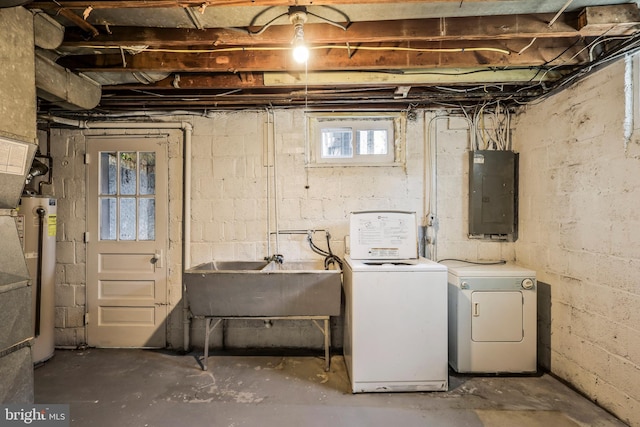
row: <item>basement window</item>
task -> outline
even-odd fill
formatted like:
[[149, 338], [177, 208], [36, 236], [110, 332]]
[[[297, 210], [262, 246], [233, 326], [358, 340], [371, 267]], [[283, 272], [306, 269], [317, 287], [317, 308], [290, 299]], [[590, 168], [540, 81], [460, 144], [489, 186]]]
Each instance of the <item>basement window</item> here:
[[404, 115], [400, 113], [379, 113], [364, 115], [348, 113], [341, 114], [315, 114], [308, 116], [309, 133], [308, 144], [308, 166], [395, 166], [404, 164]]

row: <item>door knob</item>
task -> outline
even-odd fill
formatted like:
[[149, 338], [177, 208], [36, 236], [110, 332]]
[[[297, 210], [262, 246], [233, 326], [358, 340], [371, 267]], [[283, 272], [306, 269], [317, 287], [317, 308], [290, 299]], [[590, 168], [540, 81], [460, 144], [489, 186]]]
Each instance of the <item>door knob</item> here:
[[161, 268], [163, 267], [162, 258], [162, 251], [160, 250], [161, 251], [156, 251], [153, 255], [151, 259], [151, 263], [157, 268]]

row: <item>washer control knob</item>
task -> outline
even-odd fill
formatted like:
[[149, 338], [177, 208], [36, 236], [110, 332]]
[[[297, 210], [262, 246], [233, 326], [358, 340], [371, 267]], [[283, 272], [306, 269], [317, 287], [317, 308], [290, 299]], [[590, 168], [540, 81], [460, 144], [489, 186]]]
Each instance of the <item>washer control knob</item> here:
[[521, 283], [522, 288], [528, 290], [533, 288], [534, 286], [534, 281], [530, 278], [525, 278]]
[[461, 289], [467, 289], [469, 288], [469, 284], [467, 282], [463, 281], [462, 283], [461, 281]]

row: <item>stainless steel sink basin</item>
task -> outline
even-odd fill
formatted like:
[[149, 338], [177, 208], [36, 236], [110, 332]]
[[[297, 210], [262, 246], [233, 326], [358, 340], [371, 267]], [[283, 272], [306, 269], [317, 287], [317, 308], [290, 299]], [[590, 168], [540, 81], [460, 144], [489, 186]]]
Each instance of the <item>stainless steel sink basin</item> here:
[[203, 263], [190, 270], [205, 271], [247, 271], [260, 270], [266, 267], [269, 263], [266, 261], [215, 261], [213, 262]]
[[341, 272], [337, 270], [325, 270], [322, 262], [302, 261], [293, 261], [280, 264], [261, 261], [217, 261], [198, 265], [184, 272], [183, 278], [191, 311], [194, 316], [215, 317], [275, 317], [298, 316], [340, 316], [341, 294]]

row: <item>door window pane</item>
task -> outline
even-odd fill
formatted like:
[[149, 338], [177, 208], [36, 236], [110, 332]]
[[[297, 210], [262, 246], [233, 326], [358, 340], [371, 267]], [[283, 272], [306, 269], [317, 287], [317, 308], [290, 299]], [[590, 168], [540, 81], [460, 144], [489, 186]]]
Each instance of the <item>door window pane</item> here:
[[117, 187], [117, 153], [113, 152], [102, 152], [100, 155], [100, 195], [115, 195]]
[[146, 241], [155, 240], [155, 192], [156, 152], [137, 152], [100, 152], [100, 193], [99, 197], [100, 221], [100, 240], [106, 240]]
[[139, 199], [139, 204], [138, 235], [139, 240], [155, 240], [155, 199], [149, 198]]
[[140, 195], [151, 195], [155, 194], [155, 168], [156, 164], [155, 159], [155, 153], [151, 152], [140, 152], [139, 157]]
[[100, 222], [100, 240], [116, 240], [117, 232], [117, 222], [116, 207], [117, 205], [116, 198], [109, 197], [109, 198], [100, 198], [99, 214]]
[[127, 195], [136, 195], [137, 186], [137, 152], [120, 152], [120, 194]]
[[136, 240], [136, 198], [120, 198], [119, 226], [119, 240]]

